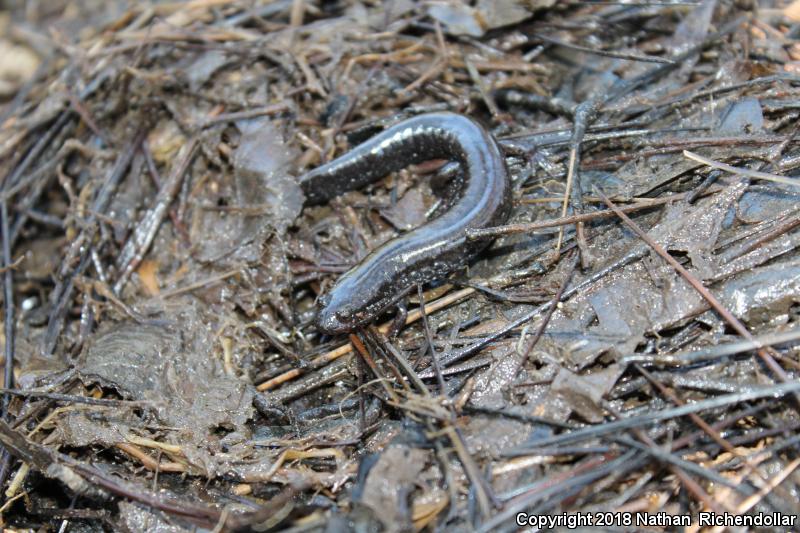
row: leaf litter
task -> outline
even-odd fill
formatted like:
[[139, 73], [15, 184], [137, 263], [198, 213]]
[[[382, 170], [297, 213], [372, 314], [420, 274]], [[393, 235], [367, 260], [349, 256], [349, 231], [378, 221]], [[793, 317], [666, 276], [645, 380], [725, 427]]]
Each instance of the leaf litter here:
[[[514, 530], [517, 511], [551, 515], [602, 510], [695, 515], [700, 511], [797, 514], [798, 310], [800, 306], [797, 121], [800, 86], [797, 3], [663, 2], [634, 3], [309, 1], [133, 3], [65, 0], [1, 12], [0, 137], [6, 387], [0, 434], [3, 527], [145, 531], [236, 530]], [[306, 208], [296, 177], [404, 117], [441, 108], [474, 116], [500, 140], [514, 184], [514, 212], [490, 249], [472, 265], [407, 300], [404, 324], [390, 310], [378, 323], [347, 338], [326, 338], [313, 327], [314, 300], [342, 273], [377, 246], [435, 213], [452, 167], [438, 162], [413, 167], [319, 207]], [[664, 261], [662, 248], [683, 268]]]

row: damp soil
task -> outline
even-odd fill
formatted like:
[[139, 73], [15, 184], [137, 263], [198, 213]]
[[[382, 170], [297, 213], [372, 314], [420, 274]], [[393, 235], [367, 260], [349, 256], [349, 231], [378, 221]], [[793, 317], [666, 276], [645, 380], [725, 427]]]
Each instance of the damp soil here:
[[[8, 2], [0, 15], [0, 231], [2, 242], [4, 384], [0, 436], [1, 521], [11, 531], [516, 531], [518, 513], [539, 516], [689, 517], [696, 532], [699, 513], [796, 518], [799, 514], [800, 342], [800, 2], [703, 0], [695, 2], [416, 1], [206, 0], [153, 3], [58, 0], [51, 2]], [[319, 206], [307, 206], [297, 178], [394, 123], [421, 113], [444, 110], [471, 116], [493, 134], [504, 151], [513, 189], [514, 210], [507, 224], [467, 236], [495, 239], [467, 268], [421, 288], [366, 328], [331, 338], [314, 328], [315, 303], [341, 275], [376, 247], [434, 217], [457, 167], [440, 160], [413, 166]], [[779, 521], [760, 530], [786, 531]]]

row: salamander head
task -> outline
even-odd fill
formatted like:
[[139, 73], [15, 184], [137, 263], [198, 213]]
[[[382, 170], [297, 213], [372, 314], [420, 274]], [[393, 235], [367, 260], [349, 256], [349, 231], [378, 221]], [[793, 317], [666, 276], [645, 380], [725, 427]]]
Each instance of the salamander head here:
[[385, 310], [406, 293], [397, 276], [393, 274], [392, 264], [377, 263], [380, 268], [376, 269], [376, 256], [370, 255], [358, 265], [340, 277], [325, 295], [319, 298], [317, 304], [318, 309], [315, 321], [318, 331], [331, 335], [335, 335], [350, 332], [373, 321]]
[[344, 295], [334, 287], [331, 291], [322, 296], [318, 301], [318, 309], [315, 321], [318, 330], [323, 333], [330, 335], [335, 335], [349, 332], [353, 330], [364, 322], [364, 317], [359, 316], [358, 308], [347, 295]]

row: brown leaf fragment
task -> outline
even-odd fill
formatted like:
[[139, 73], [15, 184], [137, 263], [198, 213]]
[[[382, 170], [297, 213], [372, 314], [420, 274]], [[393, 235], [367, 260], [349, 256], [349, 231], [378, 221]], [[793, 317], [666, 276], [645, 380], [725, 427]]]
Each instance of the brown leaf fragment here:
[[149, 296], [157, 296], [160, 292], [160, 285], [157, 277], [158, 265], [157, 261], [149, 260], [143, 260], [140, 265], [137, 271], [140, 280], [145, 290]]
[[601, 371], [584, 375], [576, 374], [564, 368], [560, 369], [553, 381], [551, 387], [551, 394], [556, 394], [562, 397], [574, 411], [578, 415], [589, 422], [598, 423], [603, 420], [605, 412], [601, 404], [602, 399], [612, 388], [625, 369], [617, 365], [612, 365]]
[[408, 528], [412, 519], [408, 499], [419, 475], [425, 467], [428, 457], [428, 453], [420, 449], [397, 446], [392, 446], [381, 453], [377, 461], [370, 470], [363, 487], [360, 502], [372, 510], [388, 531], [400, 531]]
[[426, 219], [426, 215], [431, 206], [430, 196], [426, 197], [421, 190], [415, 188], [408, 191], [395, 205], [389, 206], [380, 210], [381, 215], [391, 222], [393, 226], [400, 230], [409, 230], [418, 226]]

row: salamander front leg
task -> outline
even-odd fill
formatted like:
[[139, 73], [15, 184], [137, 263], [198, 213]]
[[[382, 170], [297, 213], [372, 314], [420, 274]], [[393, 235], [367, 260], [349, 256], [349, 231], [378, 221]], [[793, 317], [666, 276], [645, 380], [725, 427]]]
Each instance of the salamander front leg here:
[[395, 304], [397, 311], [395, 318], [392, 320], [388, 334], [388, 338], [393, 339], [399, 334], [406, 322], [408, 314], [408, 296], [404, 296]]

